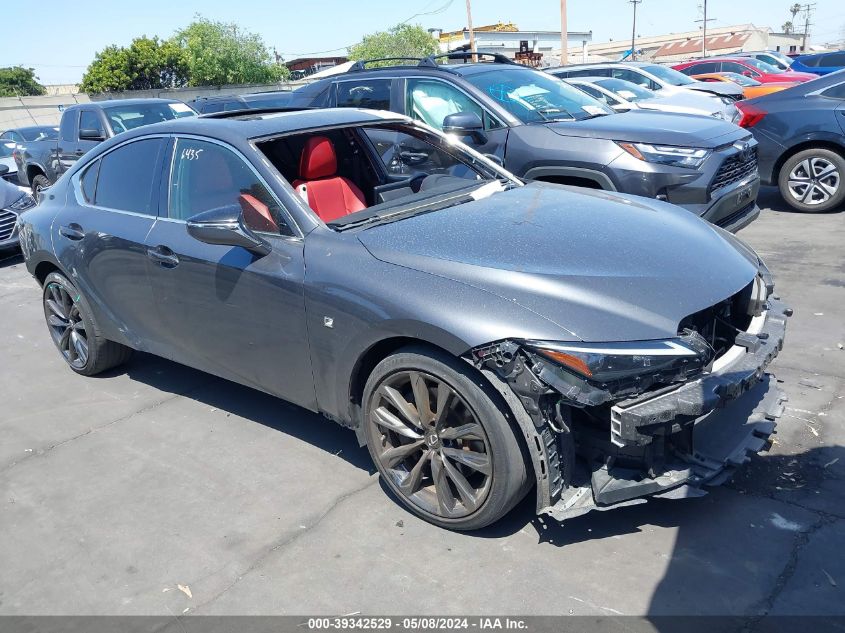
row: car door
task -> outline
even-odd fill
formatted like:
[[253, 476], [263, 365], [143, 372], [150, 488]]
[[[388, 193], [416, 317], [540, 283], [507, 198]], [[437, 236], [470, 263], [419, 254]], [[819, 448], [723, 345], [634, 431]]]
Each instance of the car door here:
[[[305, 319], [303, 241], [297, 229], [263, 178], [242, 154], [231, 147], [211, 140], [186, 136], [173, 139], [167, 173], [163, 178], [159, 217], [146, 240], [148, 271], [158, 311], [158, 323], [168, 358], [271, 393], [303, 406], [314, 408], [315, 400]], [[241, 247], [202, 243], [187, 233], [187, 220], [200, 213], [225, 206], [237, 206], [243, 211], [245, 223], [271, 245], [271, 253], [261, 257]]]
[[508, 133], [507, 127], [496, 117], [459, 87], [440, 79], [427, 77], [409, 77], [405, 79], [404, 94], [404, 114], [416, 120], [421, 121], [442, 132], [445, 118], [451, 114], [470, 112], [476, 114], [483, 123], [485, 140], [483, 142], [469, 137], [460, 139], [480, 152], [497, 157], [503, 164]]
[[129, 344], [141, 350], [154, 351], [158, 318], [147, 278], [147, 261], [145, 240], [154, 223], [162, 155], [166, 142], [165, 137], [148, 137], [118, 145], [73, 176], [71, 191], [64, 207], [55, 217], [52, 230], [54, 251], [63, 268], [88, 299], [98, 323], [107, 338]]

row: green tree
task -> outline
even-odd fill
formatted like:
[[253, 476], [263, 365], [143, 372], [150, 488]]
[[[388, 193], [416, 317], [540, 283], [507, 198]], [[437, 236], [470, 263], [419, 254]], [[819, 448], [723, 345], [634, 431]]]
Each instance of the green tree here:
[[399, 24], [387, 30], [366, 35], [361, 42], [349, 48], [349, 58], [353, 60], [359, 60], [389, 57], [424, 57], [436, 53], [438, 49], [438, 44], [431, 34], [419, 25]]
[[197, 15], [195, 21], [174, 35], [173, 42], [183, 53], [188, 72], [188, 83], [193, 86], [276, 82], [287, 77], [289, 73], [287, 68], [275, 63], [260, 35], [240, 30], [236, 24], [212, 21]]
[[99, 52], [84, 74], [80, 89], [84, 92], [99, 93], [115, 91], [171, 88], [185, 85], [187, 81], [187, 65], [183, 51], [172, 41], [160, 41], [157, 37], [151, 38], [144, 36], [133, 40], [129, 47], [110, 46]]
[[43, 95], [46, 91], [43, 85], [38, 82], [33, 69], [18, 66], [10, 67], [0, 68], [0, 97], [19, 96], [28, 96]]
[[786, 21], [782, 26], [782, 32], [786, 34], [790, 34], [794, 31], [794, 26], [792, 22], [790, 21]]

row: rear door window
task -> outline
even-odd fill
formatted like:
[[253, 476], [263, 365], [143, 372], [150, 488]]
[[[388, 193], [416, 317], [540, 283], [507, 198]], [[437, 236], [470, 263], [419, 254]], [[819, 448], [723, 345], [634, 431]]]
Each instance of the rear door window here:
[[344, 107], [366, 108], [380, 110], [391, 110], [391, 93], [392, 79], [362, 79], [357, 81], [343, 81], [337, 83], [336, 106]]
[[149, 215], [156, 215], [152, 206], [155, 178], [159, 165], [158, 159], [162, 143], [160, 138], [135, 141], [122, 146], [108, 153], [100, 159], [99, 175], [97, 179], [95, 198], [95, 205], [100, 207]]
[[[684, 73], [689, 75], [702, 74], [714, 73], [718, 71], [718, 64], [714, 62], [707, 62], [705, 63], [696, 64], [686, 69], [685, 69]], [[690, 71], [692, 72], [685, 72]]]

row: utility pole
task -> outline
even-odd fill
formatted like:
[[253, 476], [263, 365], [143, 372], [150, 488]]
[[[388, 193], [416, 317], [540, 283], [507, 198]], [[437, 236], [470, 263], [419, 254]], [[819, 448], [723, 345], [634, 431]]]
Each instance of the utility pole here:
[[628, 0], [633, 6], [633, 24], [632, 29], [631, 52], [631, 60], [634, 61], [636, 60], [636, 50], [635, 46], [636, 32], [636, 21], [637, 5], [643, 1], [641, 0]]
[[702, 57], [706, 57], [707, 53], [706, 45], [707, 35], [707, 23], [710, 21], [715, 21], [715, 18], [707, 18], [707, 0], [703, 0], [703, 19], [699, 20], [695, 20], [695, 22], [702, 22], [702, 27], [703, 31], [702, 38]]
[[802, 53], [807, 53], [807, 41], [809, 30], [810, 24], [811, 26], [810, 19], [812, 10], [815, 8], [816, 4], [814, 3], [808, 3], [804, 5], [805, 18], [805, 22], [803, 35], [802, 42]]
[[566, 0], [561, 0], [560, 4], [561, 20], [561, 46], [560, 65], [563, 66], [568, 64], [568, 47], [567, 24], [567, 13]]
[[469, 37], [470, 48], [471, 52], [476, 53], [476, 47], [473, 28], [472, 22], [471, 9], [471, 0], [466, 0], [466, 6]]

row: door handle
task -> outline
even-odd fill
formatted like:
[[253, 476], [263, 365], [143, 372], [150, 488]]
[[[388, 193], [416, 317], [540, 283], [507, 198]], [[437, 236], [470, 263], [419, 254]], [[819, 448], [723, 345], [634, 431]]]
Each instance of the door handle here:
[[68, 224], [70, 225], [60, 227], [59, 232], [60, 234], [68, 239], [76, 241], [82, 240], [85, 235], [80, 225], [75, 223]]
[[180, 260], [172, 250], [165, 246], [161, 245], [154, 248], [147, 248], [146, 251], [148, 258], [166, 268], [173, 268], [177, 266]]

